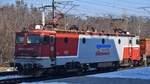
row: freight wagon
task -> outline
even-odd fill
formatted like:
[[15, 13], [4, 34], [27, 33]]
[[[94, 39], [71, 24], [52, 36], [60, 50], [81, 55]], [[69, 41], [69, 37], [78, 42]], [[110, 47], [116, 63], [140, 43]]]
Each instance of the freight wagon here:
[[147, 60], [148, 65], [150, 62], [150, 39], [148, 38], [141, 38], [140, 41], [140, 46], [141, 50], [140, 53], [142, 58], [144, 59], [144, 57], [146, 61]]

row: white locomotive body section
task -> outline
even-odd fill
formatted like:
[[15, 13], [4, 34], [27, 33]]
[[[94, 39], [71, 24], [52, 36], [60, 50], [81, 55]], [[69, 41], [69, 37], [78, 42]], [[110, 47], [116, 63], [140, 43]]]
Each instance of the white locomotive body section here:
[[[136, 44], [136, 40], [138, 40], [138, 37], [116, 36], [107, 36], [91, 35], [80, 35], [79, 37], [78, 52], [77, 56], [69, 57], [67, 58], [66, 56], [59, 58], [57, 58], [57, 64], [60, 65], [64, 64], [68, 62], [76, 61], [82, 63], [93, 63], [104, 62], [102, 63], [107, 62], [112, 62], [116, 61], [120, 62], [123, 61], [123, 55], [125, 46], [126, 47], [131, 47], [131, 45], [134, 49], [134, 47], [139, 48], [139, 46], [140, 45]], [[133, 43], [131, 44], [130, 45], [129, 40], [132, 40]], [[83, 43], [83, 39], [85, 39], [85, 43]], [[104, 43], [101, 42], [104, 41]], [[120, 44], [119, 42], [120, 39]]]

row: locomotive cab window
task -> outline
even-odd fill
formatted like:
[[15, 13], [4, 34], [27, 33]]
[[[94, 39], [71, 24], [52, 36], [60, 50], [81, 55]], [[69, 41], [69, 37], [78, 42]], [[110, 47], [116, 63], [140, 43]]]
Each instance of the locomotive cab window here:
[[47, 44], [49, 44], [50, 40], [49, 36], [44, 36], [43, 39], [42, 43]]
[[54, 44], [55, 40], [54, 36], [51, 35], [50, 38], [50, 44]]
[[103, 37], [102, 42], [103, 45], [105, 43], [105, 39]]
[[119, 38], [118, 40], [118, 44], [121, 44], [121, 40]]
[[130, 38], [129, 43], [130, 44], [132, 44], [132, 40]]
[[136, 39], [136, 44], [139, 44], [139, 39]]
[[64, 39], [64, 43], [68, 44], [66, 43], [68, 43], [68, 38], [66, 36]]
[[24, 43], [25, 37], [24, 35], [16, 35], [16, 43]]
[[83, 45], [84, 44], [86, 43], [86, 39], [84, 37], [82, 40]]
[[28, 36], [27, 37], [27, 43], [30, 43], [28, 44], [33, 43], [40, 43], [40, 36], [38, 35], [30, 35]]

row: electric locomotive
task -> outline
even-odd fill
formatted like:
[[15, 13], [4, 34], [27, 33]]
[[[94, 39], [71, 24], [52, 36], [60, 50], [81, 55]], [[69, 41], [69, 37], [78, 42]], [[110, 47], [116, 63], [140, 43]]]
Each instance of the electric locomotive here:
[[25, 31], [16, 33], [15, 57], [15, 65], [18, 69], [20, 72], [26, 70], [27, 72], [31, 71], [46, 70], [52, 69], [56, 70], [63, 70], [67, 71], [72, 70], [77, 70], [86, 71], [90, 69], [91, 68], [117, 68], [122, 65], [126, 64], [131, 65], [138, 65], [140, 61], [140, 54], [139, 37], [126, 33], [121, 33], [123, 34], [117, 33], [93, 32], [83, 32], [68, 30], [69, 31], [52, 30], [34, 29], [36, 30]]

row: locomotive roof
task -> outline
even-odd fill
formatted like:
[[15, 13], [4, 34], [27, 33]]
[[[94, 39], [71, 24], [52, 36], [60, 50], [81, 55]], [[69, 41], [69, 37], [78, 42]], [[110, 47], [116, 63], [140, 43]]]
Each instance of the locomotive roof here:
[[122, 36], [135, 37], [135, 35], [122, 33], [114, 33], [100, 32], [90, 32], [92, 31], [88, 32], [82, 31], [68, 30], [30, 30], [32, 31], [28, 31], [16, 32], [20, 34], [23, 33], [29, 33], [42, 34], [40, 33], [45, 34], [51, 34], [64, 33], [64, 34], [67, 33], [76, 34], [89, 35], [100, 35], [113, 36]]

